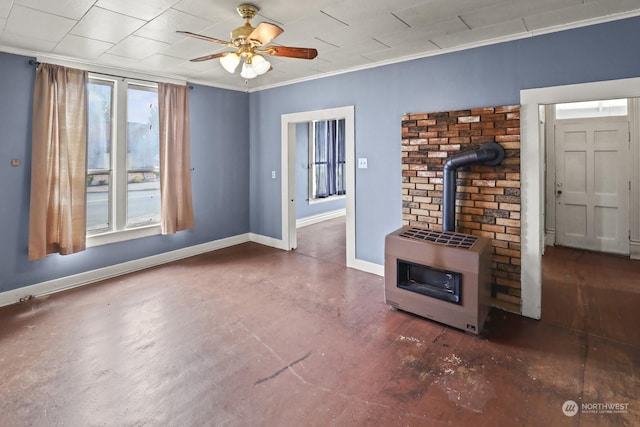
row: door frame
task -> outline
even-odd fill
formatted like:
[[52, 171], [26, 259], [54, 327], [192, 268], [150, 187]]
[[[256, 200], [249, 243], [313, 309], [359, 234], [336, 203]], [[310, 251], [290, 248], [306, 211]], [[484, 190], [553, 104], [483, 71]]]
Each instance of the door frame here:
[[[529, 317], [539, 319], [541, 314], [541, 299], [542, 285], [541, 281], [542, 255], [544, 247], [545, 165], [545, 149], [540, 128], [540, 107], [548, 104], [603, 99], [640, 97], [640, 78], [625, 79], [521, 90], [520, 94], [521, 106], [521, 195], [522, 204], [521, 259], [522, 315]], [[639, 206], [637, 187], [640, 177], [639, 172], [633, 171], [632, 183], [631, 206]], [[639, 155], [637, 145], [631, 152], [635, 159]]]
[[295, 197], [296, 187], [295, 158], [296, 139], [295, 124], [310, 122], [316, 120], [330, 120], [345, 119], [346, 178], [346, 252], [347, 256], [346, 263], [348, 267], [357, 267], [358, 263], [355, 257], [355, 124], [355, 106], [350, 106], [286, 114], [281, 115], [281, 182], [282, 242], [284, 250], [291, 250], [297, 248], [296, 215], [296, 201]]

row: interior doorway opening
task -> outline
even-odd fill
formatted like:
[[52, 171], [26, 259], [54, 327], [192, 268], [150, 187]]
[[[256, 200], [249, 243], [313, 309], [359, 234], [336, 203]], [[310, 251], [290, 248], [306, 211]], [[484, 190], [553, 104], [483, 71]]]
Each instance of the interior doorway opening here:
[[557, 245], [606, 253], [629, 255], [630, 251], [631, 230], [630, 217], [637, 213], [630, 203], [632, 195], [632, 170], [640, 166], [640, 162], [631, 154], [639, 139], [632, 131], [637, 118], [634, 114], [637, 100], [629, 98], [617, 98], [545, 105], [543, 113], [546, 173], [545, 178], [545, 246]]
[[346, 265], [351, 268], [357, 264], [355, 257], [355, 169], [354, 165], [355, 151], [355, 126], [354, 121], [355, 115], [353, 106], [335, 108], [282, 115], [282, 144], [281, 148], [282, 156], [281, 168], [282, 184], [282, 243], [285, 250], [297, 249], [297, 226], [296, 209], [297, 203], [301, 202], [296, 194], [297, 185], [308, 185], [304, 183], [297, 183], [296, 174], [296, 128], [298, 124], [316, 121], [337, 120], [344, 120], [345, 156], [345, 166], [344, 170], [346, 191], [345, 199], [346, 229], [345, 245], [346, 249]]
[[[525, 89], [520, 92], [521, 106], [521, 145], [522, 219], [523, 223], [522, 234], [522, 314], [528, 317], [539, 319], [541, 314], [542, 277], [542, 255], [544, 251], [545, 235], [545, 158], [544, 129], [544, 105], [571, 102], [587, 101], [601, 99], [631, 98], [640, 97], [640, 78], [625, 79], [532, 89]], [[640, 171], [633, 169], [632, 174], [630, 206], [634, 209], [640, 209], [640, 197], [638, 197], [640, 184]], [[640, 245], [635, 245], [636, 238], [640, 243], [640, 218], [633, 218], [631, 222], [631, 239], [630, 250], [632, 258]], [[640, 148], [636, 145], [632, 150], [632, 156], [636, 159], [640, 158]], [[632, 134], [638, 135], [639, 130], [637, 123], [632, 126]], [[638, 112], [632, 112], [636, 117]]]

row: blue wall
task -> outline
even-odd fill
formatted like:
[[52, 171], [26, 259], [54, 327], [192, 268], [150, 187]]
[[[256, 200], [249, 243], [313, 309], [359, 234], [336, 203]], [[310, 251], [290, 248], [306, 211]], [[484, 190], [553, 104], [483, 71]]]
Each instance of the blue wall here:
[[[198, 86], [191, 92], [191, 135], [194, 201], [196, 229], [171, 236], [156, 236], [88, 249], [82, 253], [66, 256], [53, 255], [34, 263], [27, 260], [30, 169], [30, 142], [34, 71], [26, 57], [0, 53], [0, 184], [2, 199], [0, 206], [0, 292], [248, 232], [279, 239], [281, 235], [280, 126], [282, 114], [355, 105], [356, 157], [368, 157], [369, 169], [356, 169], [356, 257], [377, 264], [383, 264], [384, 236], [401, 225], [401, 118], [404, 113], [436, 111], [518, 103], [520, 89], [634, 77], [640, 76], [640, 17], [624, 20], [437, 56], [251, 93]], [[23, 165], [12, 168], [10, 159], [19, 159]], [[277, 171], [277, 179], [271, 179], [271, 171]]]
[[356, 255], [359, 259], [383, 265], [384, 235], [401, 226], [401, 118], [404, 113], [465, 109], [473, 107], [519, 104], [519, 91], [524, 89], [640, 76], [640, 17], [623, 20], [395, 64], [252, 93], [250, 103], [252, 176], [251, 181], [251, 232], [281, 239], [280, 181], [263, 179], [267, 170], [280, 170], [280, 116], [284, 114], [351, 105], [355, 105], [356, 157], [368, 157], [368, 169], [356, 169]]
[[309, 185], [308, 181], [309, 171], [309, 131], [310, 123], [298, 123], [296, 126], [296, 150], [295, 154], [296, 192], [296, 219], [300, 219], [333, 211], [344, 209], [347, 201], [343, 198], [336, 200], [325, 201], [309, 204]]
[[[31, 141], [31, 117], [33, 93], [34, 67], [28, 65], [29, 58], [0, 53], [0, 169], [0, 184], [2, 199], [0, 206], [0, 260], [0, 292], [154, 255], [249, 232], [249, 135], [245, 118], [249, 107], [249, 97], [246, 93], [199, 86], [195, 86], [190, 93], [191, 148], [193, 196], [196, 228], [168, 236], [155, 236], [91, 248], [81, 253], [65, 256], [51, 255], [42, 260], [31, 262], [27, 259]], [[22, 166], [11, 167], [11, 159], [20, 159]]]

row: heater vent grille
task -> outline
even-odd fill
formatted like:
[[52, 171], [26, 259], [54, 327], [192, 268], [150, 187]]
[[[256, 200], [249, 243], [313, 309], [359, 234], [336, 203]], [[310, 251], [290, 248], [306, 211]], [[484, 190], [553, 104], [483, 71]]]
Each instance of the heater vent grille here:
[[420, 228], [409, 228], [401, 233], [400, 236], [403, 237], [418, 240], [422, 240], [446, 246], [466, 249], [470, 249], [478, 240], [478, 237], [449, 231], [444, 232], [428, 230]]

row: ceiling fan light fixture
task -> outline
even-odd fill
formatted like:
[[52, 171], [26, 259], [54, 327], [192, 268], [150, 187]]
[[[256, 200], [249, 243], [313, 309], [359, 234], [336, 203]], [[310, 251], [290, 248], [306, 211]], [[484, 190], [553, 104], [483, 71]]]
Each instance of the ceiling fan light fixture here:
[[242, 67], [241, 76], [246, 79], [252, 79], [258, 76], [258, 75], [254, 69], [252, 63], [248, 62], [245, 61]]
[[252, 63], [253, 69], [257, 75], [261, 75], [267, 72], [271, 67], [271, 66], [270, 62], [266, 60], [263, 56], [256, 54], [252, 56]]
[[232, 31], [229, 41], [187, 31], [177, 31], [177, 33], [198, 39], [216, 43], [235, 50], [235, 52], [219, 52], [191, 59], [192, 62], [200, 62], [219, 58], [221, 66], [232, 75], [237, 69], [238, 65], [243, 61], [241, 76], [246, 79], [253, 79], [272, 70], [272, 65], [263, 55], [312, 60], [319, 54], [316, 49], [310, 48], [269, 45], [275, 38], [282, 34], [284, 30], [277, 25], [271, 23], [263, 22], [256, 27], [251, 26], [250, 20], [255, 17], [259, 9], [253, 4], [242, 4], [237, 7], [238, 13], [246, 22], [241, 26]]
[[240, 59], [239, 55], [235, 53], [230, 53], [220, 58], [220, 62], [224, 69], [230, 73], [234, 73], [238, 65], [239, 65]]

